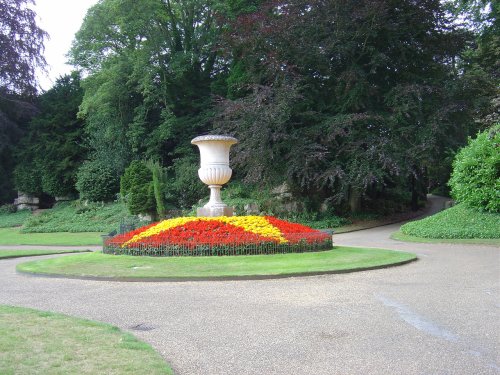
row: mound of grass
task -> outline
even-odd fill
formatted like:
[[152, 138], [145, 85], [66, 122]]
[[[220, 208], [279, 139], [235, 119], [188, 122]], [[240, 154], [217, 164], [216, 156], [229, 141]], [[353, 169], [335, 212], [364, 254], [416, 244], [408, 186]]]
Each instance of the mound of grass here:
[[154, 350], [151, 346], [138, 340], [130, 334], [122, 332], [116, 327], [106, 324], [70, 317], [65, 315], [10, 306], [0, 305], [0, 374], [173, 374], [172, 370]]
[[38, 215], [33, 216], [26, 220], [22, 229], [22, 233], [39, 233], [62, 232], [109, 232], [117, 229], [122, 218], [129, 216], [126, 206], [122, 203], [115, 203], [101, 204], [93, 203], [85, 205], [75, 201], [73, 202], [64, 202], [56, 204], [53, 208]]
[[343, 272], [353, 271], [402, 263], [417, 259], [414, 254], [387, 250], [343, 247], [338, 247], [333, 250], [313, 253], [302, 253], [270, 255], [204, 257], [156, 257], [116, 255], [110, 255], [99, 253], [89, 253], [28, 262], [17, 265], [17, 271], [39, 274], [87, 277], [140, 279], [156, 278], [175, 279], [197, 279], [227, 277], [273, 276], [314, 273]]
[[468, 207], [464, 204], [458, 204], [458, 205], [421, 220], [411, 222], [406, 224], [401, 227], [401, 232], [406, 235], [425, 238], [446, 239], [496, 239], [500, 238], [500, 214], [496, 213], [491, 213]]
[[31, 210], [22, 210], [15, 212], [10, 212], [4, 209], [0, 209], [0, 228], [6, 228], [20, 226], [30, 217], [32, 216]]
[[95, 245], [102, 245], [101, 233], [92, 232], [78, 233], [70, 233], [66, 232], [58, 233], [20, 233], [20, 228], [0, 228], [0, 245], [45, 245], [68, 246]]

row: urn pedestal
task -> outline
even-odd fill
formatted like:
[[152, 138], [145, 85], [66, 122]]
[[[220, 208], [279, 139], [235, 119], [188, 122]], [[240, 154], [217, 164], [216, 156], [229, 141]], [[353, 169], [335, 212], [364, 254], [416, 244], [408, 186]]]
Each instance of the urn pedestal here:
[[191, 143], [199, 147], [200, 153], [200, 167], [198, 171], [199, 179], [210, 187], [210, 200], [205, 206], [197, 210], [197, 216], [215, 217], [220, 216], [233, 216], [233, 209], [222, 202], [220, 190], [223, 184], [227, 183], [231, 179], [232, 171], [229, 165], [229, 151], [231, 146], [237, 143], [236, 139], [230, 136], [208, 135], [194, 138]]

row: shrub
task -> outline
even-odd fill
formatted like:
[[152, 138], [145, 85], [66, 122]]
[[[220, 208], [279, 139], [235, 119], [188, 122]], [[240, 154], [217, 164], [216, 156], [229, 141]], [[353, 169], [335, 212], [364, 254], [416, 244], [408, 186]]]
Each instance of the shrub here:
[[150, 160], [147, 163], [148, 168], [152, 171], [152, 180], [153, 192], [155, 200], [157, 214], [161, 217], [165, 217], [166, 213], [166, 207], [167, 203], [166, 198], [167, 190], [167, 174], [166, 169], [162, 167], [158, 161], [154, 162]]
[[500, 212], [500, 123], [489, 130], [478, 134], [477, 138], [473, 140], [469, 140], [469, 144], [458, 152], [453, 163], [453, 171], [449, 184], [453, 198], [470, 206], [493, 212]]
[[120, 180], [120, 194], [125, 199], [128, 208], [131, 214], [156, 214], [156, 205], [153, 182], [153, 174], [146, 164], [142, 161], [134, 160], [125, 170], [124, 174]]
[[43, 192], [44, 192], [54, 197], [75, 197], [76, 193], [75, 184], [75, 173], [65, 173], [61, 170], [59, 166], [55, 164], [45, 164], [41, 171], [41, 183]]
[[94, 202], [105, 201], [110, 201], [114, 200], [115, 196], [119, 189], [119, 180], [111, 168], [97, 161], [86, 161], [80, 168], [77, 174], [77, 180], [76, 187], [79, 192], [82, 199], [87, 199]]
[[173, 169], [175, 177], [172, 183], [167, 186], [167, 193], [174, 205], [180, 208], [189, 208], [198, 202], [200, 199], [208, 197], [210, 193], [208, 187], [202, 183], [198, 176], [198, 170], [199, 166], [197, 162], [190, 158], [186, 157], [174, 161]]

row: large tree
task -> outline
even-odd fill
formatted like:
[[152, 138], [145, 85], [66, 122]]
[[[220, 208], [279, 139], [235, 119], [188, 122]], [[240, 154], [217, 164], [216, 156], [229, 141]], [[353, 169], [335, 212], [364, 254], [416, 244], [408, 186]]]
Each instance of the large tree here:
[[90, 74], [83, 83], [85, 94], [80, 114], [86, 121], [94, 157], [99, 158], [103, 155], [102, 149], [108, 149], [112, 139], [118, 160], [110, 161], [120, 173], [131, 159], [144, 156], [162, 159], [167, 164], [171, 162], [175, 146], [197, 132], [207, 130], [206, 111], [210, 103], [211, 86], [214, 76], [221, 67], [215, 47], [217, 28], [213, 7], [214, 1], [208, 0], [187, 1], [151, 0], [138, 2], [130, 0], [106, 0], [100, 2], [90, 9], [81, 28], [76, 35], [71, 54], [72, 63], [86, 71]]
[[460, 120], [464, 106], [455, 105], [447, 86], [453, 74], [453, 58], [458, 56], [468, 37], [467, 33], [456, 30], [438, 0], [415, 2], [401, 0], [325, 1], [292, 0], [288, 1], [268, 1], [255, 13], [239, 17], [228, 34], [229, 54], [233, 60], [233, 68], [228, 81], [234, 85], [228, 93], [234, 100], [226, 101], [218, 129], [235, 135], [242, 140], [236, 162], [245, 172], [247, 180], [274, 183], [285, 178], [303, 195], [326, 199], [341, 204], [350, 200], [352, 210], [358, 208], [359, 197], [375, 198], [392, 186], [412, 190], [414, 203], [418, 197], [419, 186], [424, 184], [426, 167], [440, 161], [445, 143], [464, 142], [470, 131], [467, 121]]
[[43, 54], [44, 49], [43, 44], [47, 34], [37, 26], [34, 11], [29, 8], [29, 4], [33, 4], [33, 0], [1, 0], [0, 5], [0, 177], [0, 204], [10, 202], [15, 195], [13, 188], [12, 172], [17, 161], [13, 156], [16, 145], [22, 135], [26, 125], [32, 116], [38, 112], [33, 103], [37, 89], [35, 73], [37, 68], [43, 69], [45, 65]]
[[18, 146], [17, 157], [18, 163], [15, 170], [16, 186], [20, 191], [37, 194], [43, 192], [52, 196], [67, 196], [75, 195], [76, 174], [85, 157], [85, 150], [83, 146], [83, 122], [76, 117], [83, 94], [78, 73], [74, 73], [59, 78], [51, 89], [40, 96], [39, 101], [40, 113], [31, 120], [25, 135]]
[[46, 64], [43, 55], [44, 47], [43, 43], [48, 34], [36, 25], [36, 14], [33, 10], [29, 8], [29, 4], [34, 4], [34, 0], [1, 0], [0, 6], [0, 86], [15, 93], [32, 95], [36, 93], [36, 86], [37, 86], [35, 73], [37, 68], [44, 68]]

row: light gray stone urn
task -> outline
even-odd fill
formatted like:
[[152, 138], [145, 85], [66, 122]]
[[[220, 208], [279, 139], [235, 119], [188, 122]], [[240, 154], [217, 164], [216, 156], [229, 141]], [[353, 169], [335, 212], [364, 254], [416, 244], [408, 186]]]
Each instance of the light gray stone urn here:
[[199, 147], [200, 155], [200, 167], [198, 171], [199, 177], [203, 183], [207, 184], [210, 189], [210, 199], [208, 203], [197, 211], [197, 216], [209, 217], [226, 216], [233, 216], [233, 209], [222, 202], [220, 190], [223, 184], [227, 183], [231, 179], [232, 171], [229, 165], [229, 153], [230, 147], [238, 142], [235, 138], [229, 136], [213, 135], [207, 135], [194, 138], [191, 143]]

